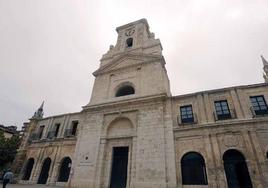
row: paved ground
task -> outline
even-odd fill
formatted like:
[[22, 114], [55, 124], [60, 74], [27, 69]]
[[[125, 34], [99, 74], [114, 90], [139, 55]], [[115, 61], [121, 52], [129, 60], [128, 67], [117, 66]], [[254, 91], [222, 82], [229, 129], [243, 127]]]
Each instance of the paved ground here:
[[[8, 188], [58, 188], [60, 187], [53, 186], [39, 185], [29, 185], [15, 184], [9, 184], [5, 187]], [[0, 183], [0, 188], [2, 188], [2, 183]]]

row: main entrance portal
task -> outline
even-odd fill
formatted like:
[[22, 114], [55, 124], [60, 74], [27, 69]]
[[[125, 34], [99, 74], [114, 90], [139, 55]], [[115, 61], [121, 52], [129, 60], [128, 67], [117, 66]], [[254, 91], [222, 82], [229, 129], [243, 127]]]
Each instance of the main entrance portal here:
[[127, 147], [114, 147], [113, 150], [112, 170], [111, 175], [111, 179], [110, 188], [126, 188], [127, 179], [128, 155], [129, 148]]

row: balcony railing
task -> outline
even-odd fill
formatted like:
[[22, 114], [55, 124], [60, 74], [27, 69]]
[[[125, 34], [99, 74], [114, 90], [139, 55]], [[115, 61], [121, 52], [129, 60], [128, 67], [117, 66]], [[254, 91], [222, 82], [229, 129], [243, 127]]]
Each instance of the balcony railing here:
[[263, 116], [268, 116], [268, 109], [267, 108], [263, 110], [258, 110], [254, 109], [253, 105], [252, 107], [251, 105], [250, 110], [252, 114], [253, 118]]
[[199, 121], [197, 121], [197, 117], [195, 113], [194, 113], [192, 117], [193, 118], [182, 118], [182, 116], [180, 115], [177, 116], [177, 121], [179, 125], [194, 124], [195, 124]]
[[235, 119], [237, 118], [236, 111], [233, 109], [229, 109], [229, 113], [219, 113], [223, 111], [216, 112], [218, 111], [213, 112], [214, 117], [215, 121], [226, 120], [231, 119]]
[[32, 143], [32, 141], [35, 141], [39, 139], [39, 134], [35, 132], [33, 133], [29, 136], [28, 143]]
[[49, 131], [47, 135], [47, 138], [50, 139], [54, 139], [55, 137], [55, 131]]
[[65, 129], [64, 136], [65, 137], [74, 137], [75, 135], [74, 133], [73, 135], [73, 130], [71, 129]]

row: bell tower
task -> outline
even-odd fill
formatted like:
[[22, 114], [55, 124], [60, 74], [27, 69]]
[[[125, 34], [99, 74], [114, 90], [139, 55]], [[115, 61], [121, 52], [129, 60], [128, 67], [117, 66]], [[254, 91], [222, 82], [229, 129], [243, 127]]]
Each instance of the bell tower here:
[[162, 47], [159, 39], [155, 39], [154, 33], [151, 33], [146, 19], [142, 19], [116, 28], [118, 36], [115, 46], [111, 45], [107, 53], [102, 56], [99, 69], [94, 72], [95, 80], [90, 102], [87, 106], [90, 105], [103, 103], [143, 97], [162, 95], [170, 96], [169, 80], [167, 74], [165, 66], [165, 60], [162, 54]]

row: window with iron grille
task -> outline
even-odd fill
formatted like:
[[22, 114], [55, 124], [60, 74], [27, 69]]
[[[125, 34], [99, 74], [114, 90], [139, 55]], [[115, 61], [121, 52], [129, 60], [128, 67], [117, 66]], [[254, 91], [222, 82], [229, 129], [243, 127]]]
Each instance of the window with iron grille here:
[[223, 100], [219, 101], [215, 101], [214, 103], [216, 112], [216, 114], [218, 120], [229, 119], [231, 118], [231, 115], [227, 100]]
[[259, 96], [251, 96], [250, 98], [253, 109], [256, 115], [261, 115], [268, 114], [268, 110], [266, 102], [263, 95]]
[[38, 134], [38, 138], [41, 139], [43, 135], [44, 127], [46, 126], [40, 126]]
[[54, 136], [55, 137], [57, 137], [59, 132], [60, 124], [58, 122], [56, 125], [55, 123], [54, 131], [55, 129]]
[[77, 131], [78, 121], [73, 121], [72, 124], [71, 131], [71, 135], [74, 136], [75, 136]]
[[182, 106], [180, 107], [181, 123], [193, 123], [194, 121], [194, 117], [192, 107], [192, 105], [188, 105], [186, 106]]

